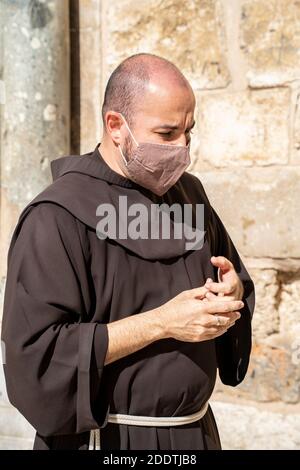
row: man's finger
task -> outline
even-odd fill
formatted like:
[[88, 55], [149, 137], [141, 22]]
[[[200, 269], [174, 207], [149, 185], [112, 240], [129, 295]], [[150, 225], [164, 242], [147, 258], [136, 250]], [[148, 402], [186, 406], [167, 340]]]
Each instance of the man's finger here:
[[[224, 295], [223, 293], [215, 294], [211, 292], [207, 292], [204, 299], [202, 300], [217, 301], [224, 301]], [[235, 296], [233, 295], [226, 295], [226, 296], [225, 300], [227, 301], [236, 300]]]
[[209, 300], [217, 300], [220, 298], [217, 295], [209, 291], [209, 293], [208, 291], [205, 295], [205, 298]]
[[229, 294], [234, 291], [233, 286], [232, 287], [229, 283], [223, 282], [218, 282], [220, 283], [215, 282], [212, 282], [205, 284], [205, 286], [209, 291], [217, 294], [220, 293]]
[[211, 261], [214, 266], [218, 267], [224, 272], [226, 272], [234, 268], [232, 263], [227, 258], [223, 256], [219, 256], [217, 257], [213, 256], [212, 258], [211, 256]]
[[243, 309], [244, 303], [241, 301], [223, 301], [219, 300], [217, 301], [210, 301], [205, 304], [205, 308], [207, 313], [224, 313], [234, 311], [239, 311], [242, 307]]
[[191, 289], [190, 288], [187, 292], [186, 290], [187, 295], [190, 295], [191, 297], [204, 298], [207, 292], [209, 292], [209, 289], [205, 286], [200, 286], [202, 287], [198, 287]]

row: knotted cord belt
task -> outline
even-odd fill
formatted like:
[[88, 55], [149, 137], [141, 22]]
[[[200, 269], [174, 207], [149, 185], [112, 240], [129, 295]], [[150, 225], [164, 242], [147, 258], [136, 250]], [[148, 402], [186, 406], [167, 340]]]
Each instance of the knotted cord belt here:
[[[155, 417], [143, 416], [120, 414], [108, 414], [108, 422], [116, 424], [122, 424], [140, 426], [148, 426], [152, 427], [167, 426], [176, 426], [188, 424], [192, 423], [202, 418], [206, 414], [209, 404], [208, 400], [204, 405], [199, 411], [194, 413], [190, 415], [174, 417]], [[100, 433], [100, 429], [90, 430], [89, 450], [101, 450]]]

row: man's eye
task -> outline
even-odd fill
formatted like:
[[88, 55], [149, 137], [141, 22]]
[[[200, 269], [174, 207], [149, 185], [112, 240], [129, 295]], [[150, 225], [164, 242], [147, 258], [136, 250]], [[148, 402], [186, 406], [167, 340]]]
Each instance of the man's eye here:
[[159, 132], [160, 135], [167, 136], [171, 136], [172, 135], [172, 131], [168, 131], [170, 132]]

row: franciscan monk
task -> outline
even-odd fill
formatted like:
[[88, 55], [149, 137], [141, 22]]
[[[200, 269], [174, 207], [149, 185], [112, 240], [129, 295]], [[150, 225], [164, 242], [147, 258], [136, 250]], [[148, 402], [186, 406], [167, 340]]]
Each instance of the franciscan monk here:
[[[147, 449], [182, 450], [221, 449], [220, 437], [209, 401], [214, 388], [217, 371], [223, 384], [234, 387], [241, 383], [247, 371], [251, 349], [251, 322], [254, 306], [254, 286], [226, 230], [207, 197], [200, 180], [186, 170], [190, 161], [190, 143], [194, 119], [195, 97], [190, 84], [174, 64], [156, 55], [143, 53], [126, 58], [114, 71], [107, 84], [102, 110], [103, 136], [95, 149], [86, 155], [61, 157], [51, 162], [53, 182], [28, 204], [21, 214], [13, 235], [9, 251], [2, 334], [5, 356], [5, 375], [9, 399], [36, 430], [34, 449]], [[159, 207], [163, 204], [204, 208], [202, 245], [198, 248], [187, 246], [187, 236], [175, 237], [175, 215], [169, 212], [170, 238], [165, 237], [150, 216], [152, 206]], [[138, 236], [138, 227], [125, 236], [126, 220], [133, 222], [136, 205], [145, 209], [140, 223], [149, 222], [157, 232], [155, 237]], [[112, 207], [115, 211], [123, 234], [105, 226], [114, 221], [112, 213], [104, 222], [98, 215]], [[128, 212], [120, 208], [120, 198], [125, 201]], [[197, 229], [193, 220], [191, 228]]]

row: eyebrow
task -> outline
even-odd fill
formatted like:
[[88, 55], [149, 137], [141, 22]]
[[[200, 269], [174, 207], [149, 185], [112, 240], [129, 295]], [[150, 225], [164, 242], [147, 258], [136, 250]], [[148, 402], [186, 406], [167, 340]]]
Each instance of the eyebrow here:
[[[167, 124], [164, 124], [156, 126], [155, 125], [154, 129], [164, 129], [177, 130], [179, 127], [177, 125]], [[192, 129], [195, 125], [195, 120], [194, 120], [191, 126], [188, 127], [188, 129]]]

